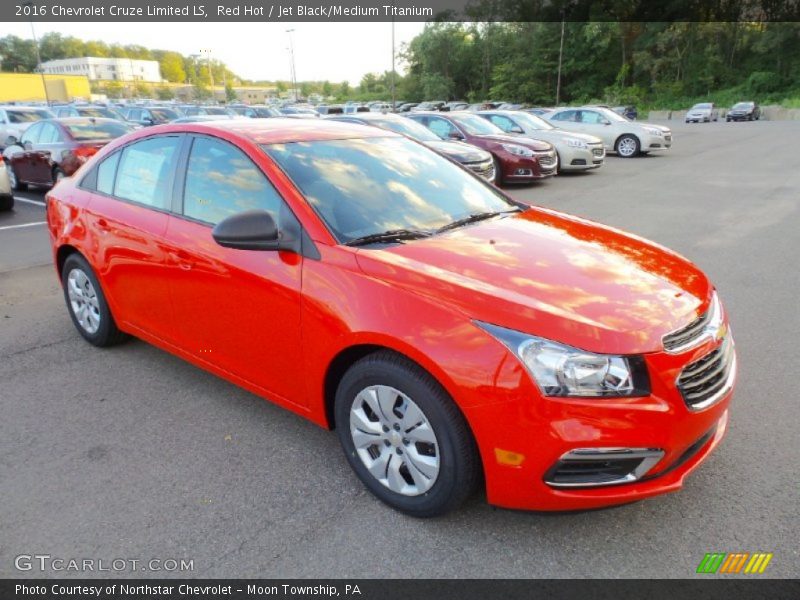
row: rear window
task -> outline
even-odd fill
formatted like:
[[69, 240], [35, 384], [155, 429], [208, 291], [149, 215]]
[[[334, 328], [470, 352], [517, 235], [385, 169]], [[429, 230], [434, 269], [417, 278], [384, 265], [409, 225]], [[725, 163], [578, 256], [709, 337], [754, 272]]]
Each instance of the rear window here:
[[78, 114], [87, 117], [104, 118], [119, 119], [120, 115], [111, 109], [103, 107], [82, 107], [77, 109]]
[[10, 123], [25, 123], [37, 121], [43, 119], [53, 118], [54, 116], [52, 113], [46, 110], [31, 110], [21, 111], [21, 110], [5, 109]]
[[86, 141], [93, 140], [104, 141], [109, 141], [130, 132], [133, 129], [129, 126], [120, 122], [112, 121], [85, 121], [87, 122], [63, 124], [76, 141]]

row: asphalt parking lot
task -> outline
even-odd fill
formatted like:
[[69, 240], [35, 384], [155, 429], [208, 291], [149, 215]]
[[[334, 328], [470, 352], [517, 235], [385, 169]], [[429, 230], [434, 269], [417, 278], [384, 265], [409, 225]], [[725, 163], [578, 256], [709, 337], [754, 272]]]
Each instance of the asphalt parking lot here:
[[496, 510], [477, 497], [459, 512], [437, 520], [416, 520], [391, 511], [366, 492], [344, 461], [336, 436], [138, 340], [106, 351], [89, 346], [72, 328], [50, 260], [40, 192], [21, 193], [15, 212], [0, 217], [0, 577], [78, 576], [67, 572], [18, 571], [13, 565], [16, 555], [40, 553], [62, 558], [194, 560], [191, 573], [135, 572], [136, 576], [257, 577], [691, 577], [706, 552], [774, 552], [766, 577], [799, 577], [800, 512], [797, 374], [800, 369], [800, 315], [800, 171], [796, 167], [800, 122], [715, 123], [691, 125], [672, 122], [675, 141], [670, 153], [626, 160], [610, 156], [600, 172], [566, 176], [510, 192], [519, 199], [581, 215], [653, 239], [698, 263], [714, 281], [729, 312], [739, 354], [739, 381], [726, 440], [679, 493], [611, 509], [559, 515]]

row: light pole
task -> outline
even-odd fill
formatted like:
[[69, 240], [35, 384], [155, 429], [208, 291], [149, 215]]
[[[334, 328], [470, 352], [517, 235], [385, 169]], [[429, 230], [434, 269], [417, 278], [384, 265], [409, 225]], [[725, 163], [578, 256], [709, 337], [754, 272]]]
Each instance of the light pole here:
[[565, 27], [565, 17], [563, 13], [562, 14], [561, 32], [560, 43], [558, 65], [556, 99], [555, 105], [559, 107], [560, 101], [561, 77], [562, 66], [563, 52], [564, 41]]
[[216, 96], [214, 86], [214, 82], [212, 69], [211, 56], [211, 49], [200, 49], [200, 55], [206, 54], [206, 61], [209, 74], [209, 78], [212, 98], [216, 103]]
[[391, 84], [392, 106], [391, 112], [396, 112], [396, 98], [395, 75], [395, 23], [394, 16], [392, 16], [391, 28], [392, 50], [392, 61]]
[[[43, 68], [42, 69], [40, 53], [33, 22], [33, 9], [30, 12], [30, 25], [35, 48], [37, 63], [37, 68], [41, 75], [42, 83], [47, 105], [50, 106], [50, 100], [46, 84], [46, 80]], [[32, 0], [27, 0], [23, 5], [31, 8], [33, 3]]]
[[289, 47], [290, 55], [291, 73], [292, 85], [294, 93], [294, 100], [296, 104], [298, 101], [298, 95], [296, 75], [292, 33], [296, 30], [293, 29], [287, 29], [286, 32], [288, 34], [290, 46]]

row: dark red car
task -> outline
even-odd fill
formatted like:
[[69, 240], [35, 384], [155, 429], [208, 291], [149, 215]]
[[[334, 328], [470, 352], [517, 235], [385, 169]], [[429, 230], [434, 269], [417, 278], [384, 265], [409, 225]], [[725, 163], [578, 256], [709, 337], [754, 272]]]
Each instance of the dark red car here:
[[133, 127], [114, 119], [76, 117], [72, 118], [49, 119], [38, 122], [28, 128], [19, 142], [6, 148], [4, 156], [8, 164], [8, 173], [11, 185], [15, 190], [24, 189], [28, 184], [40, 186], [51, 187], [62, 177], [72, 175], [89, 158], [110, 141], [132, 131]]
[[438, 112], [416, 112], [407, 117], [424, 125], [443, 139], [464, 141], [491, 153], [495, 163], [496, 180], [497, 184], [520, 183], [527, 183], [555, 175], [557, 168], [557, 154], [552, 145], [542, 141], [509, 135], [495, 125], [476, 115], [465, 112], [444, 113]]

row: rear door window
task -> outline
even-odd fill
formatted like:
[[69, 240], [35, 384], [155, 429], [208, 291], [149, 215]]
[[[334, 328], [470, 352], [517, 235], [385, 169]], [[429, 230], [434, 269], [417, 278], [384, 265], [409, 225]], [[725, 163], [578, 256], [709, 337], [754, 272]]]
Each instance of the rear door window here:
[[151, 138], [129, 145], [122, 151], [115, 180], [114, 195], [122, 199], [164, 210], [168, 209], [171, 204], [172, 183], [180, 146], [180, 138], [176, 136], [160, 136]]

